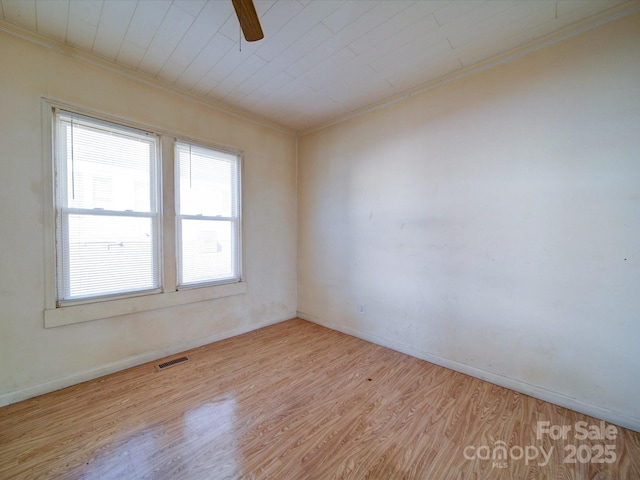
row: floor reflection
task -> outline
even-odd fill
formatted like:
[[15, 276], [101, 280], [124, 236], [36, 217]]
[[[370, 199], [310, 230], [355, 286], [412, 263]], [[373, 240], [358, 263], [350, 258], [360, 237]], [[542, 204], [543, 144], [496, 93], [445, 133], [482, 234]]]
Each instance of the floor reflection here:
[[[185, 444], [184, 449], [186, 456], [190, 459], [190, 463], [187, 467], [189, 472], [188, 478], [237, 478], [241, 475], [238, 469], [237, 446], [233, 427], [236, 416], [237, 404], [233, 398], [227, 397], [203, 405], [193, 410], [186, 412], [184, 416], [184, 432]], [[194, 455], [193, 448], [194, 444], [198, 453]]]
[[153, 470], [151, 458], [156, 449], [156, 443], [155, 436], [152, 430], [146, 430], [109, 447], [95, 458], [88, 461], [83, 478], [98, 479], [102, 480], [113, 479], [138, 478], [150, 478], [150, 474]]
[[120, 438], [104, 448], [98, 448], [99, 454], [87, 462], [82, 477], [94, 479], [174, 479], [178, 478], [193, 479], [236, 479], [243, 476], [238, 469], [237, 446], [233, 428], [237, 407], [236, 401], [230, 397], [215, 399], [185, 412], [180, 418], [167, 422], [152, 424]]

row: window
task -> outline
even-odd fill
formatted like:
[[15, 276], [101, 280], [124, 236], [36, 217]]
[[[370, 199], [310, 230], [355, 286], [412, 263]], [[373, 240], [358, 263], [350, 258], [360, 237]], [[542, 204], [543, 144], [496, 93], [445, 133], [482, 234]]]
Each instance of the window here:
[[237, 155], [177, 141], [175, 152], [176, 169], [176, 203], [178, 250], [178, 287], [239, 280], [240, 223], [239, 218], [239, 161]]
[[57, 299], [59, 304], [91, 298], [158, 290], [160, 286], [159, 245], [158, 170], [157, 139], [154, 134], [100, 121], [65, 111], [56, 111], [56, 219]]
[[241, 255], [240, 154], [177, 140], [172, 136], [147, 127], [135, 128], [73, 112], [63, 105], [55, 106], [47, 102], [52, 136], [53, 158], [51, 174], [55, 179], [51, 196], [54, 200], [49, 231], [47, 290], [45, 326], [50, 327], [246, 293], [246, 285], [242, 280]]

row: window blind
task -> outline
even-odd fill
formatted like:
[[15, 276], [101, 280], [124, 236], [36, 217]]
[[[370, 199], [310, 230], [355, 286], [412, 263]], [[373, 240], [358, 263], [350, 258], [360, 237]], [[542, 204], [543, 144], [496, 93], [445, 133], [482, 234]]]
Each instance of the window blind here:
[[239, 155], [182, 142], [176, 142], [176, 197], [178, 260], [178, 287], [211, 283], [226, 283], [240, 280], [240, 228]]
[[64, 111], [58, 110], [55, 115], [56, 169], [56, 213], [57, 287], [58, 303], [71, 302], [89, 298], [127, 294], [158, 289], [160, 285], [159, 266], [159, 243], [158, 173], [157, 140], [154, 134]]

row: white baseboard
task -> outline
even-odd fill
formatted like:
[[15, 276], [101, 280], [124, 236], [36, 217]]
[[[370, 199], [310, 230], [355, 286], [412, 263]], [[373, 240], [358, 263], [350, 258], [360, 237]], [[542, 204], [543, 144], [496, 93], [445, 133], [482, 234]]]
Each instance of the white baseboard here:
[[108, 364], [44, 383], [28, 387], [0, 395], [0, 407], [4, 406], [84, 382], [139, 365], [218, 341], [232, 337], [297, 317], [295, 311], [284, 317], [280, 317], [201, 338], [170, 348], [153, 351], [119, 360]]
[[344, 326], [325, 321], [312, 315], [299, 311], [297, 317], [317, 324], [408, 355], [488, 382], [560, 406], [579, 412], [640, 433], [640, 418], [635, 417], [556, 392], [543, 387], [487, 371], [433, 354], [396, 341], [354, 330]]

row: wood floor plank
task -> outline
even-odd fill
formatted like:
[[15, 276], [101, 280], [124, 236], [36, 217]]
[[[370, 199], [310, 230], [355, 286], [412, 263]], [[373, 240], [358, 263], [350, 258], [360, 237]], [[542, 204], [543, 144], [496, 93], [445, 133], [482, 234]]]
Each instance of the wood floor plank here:
[[[576, 439], [576, 426], [609, 426], [592, 418], [301, 320], [295, 319], [186, 352], [192, 361], [158, 372], [153, 362], [0, 409], [0, 479], [295, 479], [503, 479], [640, 480], [640, 434], [616, 426], [616, 439]], [[552, 427], [572, 429], [563, 439], [540, 435], [536, 428], [542, 420]]]

